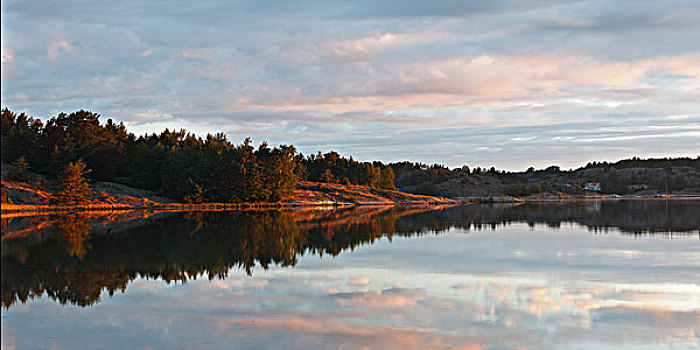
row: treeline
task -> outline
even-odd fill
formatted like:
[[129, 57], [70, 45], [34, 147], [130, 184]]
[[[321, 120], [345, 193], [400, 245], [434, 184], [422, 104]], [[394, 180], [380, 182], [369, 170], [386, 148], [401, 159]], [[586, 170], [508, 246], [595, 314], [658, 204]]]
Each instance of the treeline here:
[[[495, 168], [463, 167], [450, 169], [444, 165], [407, 162], [384, 164], [380, 162], [364, 162], [332, 152], [304, 156], [291, 145], [272, 147], [264, 142], [255, 148], [249, 138], [235, 145], [222, 133], [199, 137], [184, 130], [172, 131], [167, 129], [160, 133], [137, 136], [128, 132], [123, 124], [115, 124], [110, 118], [102, 125], [96, 112], [80, 111], [69, 114], [62, 113], [44, 122], [21, 113], [17, 114], [6, 108], [2, 110], [2, 162], [16, 164], [12, 176], [19, 179], [28, 170], [45, 175], [60, 184], [72, 179], [66, 198], [76, 198], [75, 193], [80, 191], [79, 177], [67, 170], [81, 168], [85, 164], [85, 173], [91, 180], [115, 182], [153, 191], [172, 198], [189, 202], [225, 202], [258, 201], [274, 202], [292, 194], [297, 181], [333, 182], [348, 185], [359, 185], [393, 190], [398, 189], [415, 194], [460, 197], [475, 193], [516, 195], [521, 196], [557, 190], [567, 184], [582, 184], [586, 182], [602, 182], [603, 193], [628, 193], [627, 185], [643, 183], [656, 190], [680, 191], [686, 188], [700, 188], [700, 180], [696, 170], [700, 170], [700, 158], [625, 159], [614, 163], [594, 162], [576, 170], [561, 170], [557, 165], [537, 170], [531, 167], [524, 172], [509, 172]], [[649, 169], [649, 173], [636, 175], [629, 172], [636, 168]], [[654, 169], [665, 174], [657, 174]]]
[[700, 169], [694, 171], [681, 171], [673, 172], [669, 168], [661, 167], [665, 170], [650, 171], [638, 174], [624, 171], [630, 168], [613, 169], [606, 172], [598, 178], [601, 183], [601, 192], [605, 193], [630, 194], [639, 191], [627, 186], [642, 184], [646, 185], [649, 189], [660, 191], [664, 193], [669, 193], [677, 191], [682, 191], [689, 188], [700, 189]]
[[443, 189], [439, 188], [439, 184], [450, 182], [454, 182], [465, 185], [474, 185], [473, 178], [489, 177], [493, 177], [501, 179], [507, 179], [513, 176], [513, 173], [509, 173], [503, 170], [497, 170], [495, 167], [487, 168], [476, 167], [471, 169], [465, 165], [458, 168], [450, 169], [446, 166], [437, 163], [430, 165], [418, 162], [411, 162], [406, 161], [388, 164], [394, 171], [396, 185], [400, 190], [417, 194], [433, 196], [451, 196], [451, 194]]
[[334, 151], [324, 154], [320, 152], [316, 155], [310, 155], [302, 160], [302, 163], [307, 172], [307, 179], [311, 181], [333, 183], [339, 183], [347, 185], [359, 185], [387, 189], [396, 190], [394, 183], [394, 173], [392, 168], [384, 166], [381, 162], [362, 162], [354, 160], [352, 156], [348, 158], [344, 158]]
[[694, 159], [689, 157], [671, 158], [654, 158], [644, 159], [637, 157], [633, 157], [633, 158], [621, 160], [613, 163], [607, 162], [589, 162], [584, 168], [588, 169], [593, 168], [613, 168], [617, 169], [638, 168], [660, 168], [683, 167], [691, 167], [700, 168], [700, 157]]
[[544, 192], [544, 187], [540, 184], [531, 184], [523, 182], [518, 182], [516, 183], [506, 184], [504, 187], [504, 194], [511, 196], [515, 196], [518, 197], [531, 195], [535, 194], [539, 194]]
[[451, 197], [459, 197], [467, 195], [474, 189], [483, 189], [483, 195], [500, 194], [515, 196], [527, 196], [550, 192], [562, 191], [575, 194], [583, 193], [582, 185], [587, 182], [601, 182], [602, 193], [611, 194], [622, 194], [635, 193], [627, 186], [644, 183], [650, 189], [667, 192], [682, 191], [690, 189], [700, 189], [700, 158], [655, 158], [643, 159], [635, 157], [611, 163], [605, 162], [592, 162], [581, 168], [570, 170], [563, 170], [558, 166], [551, 166], [541, 169], [529, 168], [523, 172], [513, 172], [491, 168], [470, 168], [466, 166], [450, 169], [443, 165], [405, 162], [387, 164], [395, 171], [395, 183], [400, 190], [416, 194]]
[[160, 133], [137, 136], [127, 131], [123, 123], [116, 124], [109, 118], [104, 125], [100, 123], [98, 114], [83, 110], [68, 114], [62, 113], [45, 122], [22, 113], [17, 114], [6, 108], [2, 110], [2, 163], [14, 162], [21, 170], [31, 170], [54, 179], [79, 162], [86, 164], [92, 180], [116, 182], [139, 188], [155, 191], [165, 196], [194, 203], [204, 202], [277, 201], [292, 194], [296, 183], [301, 180], [354, 184], [395, 190], [391, 168], [342, 157], [334, 152], [305, 157], [291, 145], [269, 146], [265, 141], [256, 148], [248, 137], [240, 145], [230, 142], [224, 133], [208, 134], [203, 138], [183, 130], [173, 131], [167, 129]]

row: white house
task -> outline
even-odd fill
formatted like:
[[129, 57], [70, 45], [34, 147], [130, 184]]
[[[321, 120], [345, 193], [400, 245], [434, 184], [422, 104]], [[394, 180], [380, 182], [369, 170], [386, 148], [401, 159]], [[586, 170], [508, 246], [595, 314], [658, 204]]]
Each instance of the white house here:
[[601, 191], [600, 183], [598, 182], [589, 182], [584, 185], [583, 189], [587, 190], [596, 191]]

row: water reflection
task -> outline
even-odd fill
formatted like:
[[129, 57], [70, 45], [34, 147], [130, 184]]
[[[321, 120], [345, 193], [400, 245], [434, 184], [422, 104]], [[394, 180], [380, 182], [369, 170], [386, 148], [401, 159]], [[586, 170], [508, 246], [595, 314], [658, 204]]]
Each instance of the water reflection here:
[[114, 212], [75, 216], [4, 218], [2, 248], [2, 348], [175, 348], [200, 349], [241, 348], [371, 348], [396, 349], [456, 348], [467, 349], [569, 348], [590, 349], [696, 349], [700, 344], [700, 229], [697, 202], [594, 202], [511, 206], [468, 206], [444, 208], [358, 208], [346, 210], [286, 212]]
[[402, 216], [431, 209], [356, 208], [347, 210], [295, 212], [264, 211], [254, 212], [199, 212], [159, 213], [146, 220], [140, 219], [118, 230], [114, 227], [124, 226], [123, 217], [113, 217], [107, 220], [101, 215], [63, 215], [40, 221], [33, 217], [27, 220], [40, 222], [33, 231], [23, 222], [6, 222], [6, 226], [16, 226], [22, 230], [13, 231], [8, 228], [2, 243], [2, 302], [5, 307], [45, 294], [60, 302], [87, 306], [99, 301], [100, 293], [104, 288], [111, 295], [118, 290], [123, 290], [129, 282], [139, 276], [173, 282], [182, 282], [201, 276], [211, 279], [227, 277], [231, 268], [238, 267], [251, 274], [254, 266], [259, 265], [266, 270], [271, 265], [294, 266], [299, 256], [308, 253], [337, 255], [345, 249], [354, 249], [357, 245], [371, 243], [385, 235], [390, 237], [394, 234], [410, 235], [422, 232], [420, 226], [404, 232], [395, 231], [395, 220]]
[[250, 276], [256, 264], [267, 270], [271, 265], [294, 266], [302, 255], [311, 254], [336, 256], [345, 250], [354, 250], [358, 245], [371, 244], [382, 237], [413, 236], [443, 232], [451, 228], [470, 230], [494, 229], [502, 225], [523, 222], [531, 226], [541, 224], [558, 228], [564, 223], [576, 223], [596, 232], [615, 230], [624, 234], [700, 235], [700, 218], [696, 202], [646, 202], [542, 204], [531, 204], [515, 206], [470, 206], [422, 208], [366, 207], [326, 211], [188, 212], [119, 212], [4, 218], [2, 246], [2, 305], [7, 307], [45, 294], [61, 303], [89, 306], [99, 301], [103, 289], [111, 296], [117, 291], [124, 291], [129, 282], [140, 276], [169, 282], [182, 282], [199, 277], [225, 279], [233, 268], [241, 268]]

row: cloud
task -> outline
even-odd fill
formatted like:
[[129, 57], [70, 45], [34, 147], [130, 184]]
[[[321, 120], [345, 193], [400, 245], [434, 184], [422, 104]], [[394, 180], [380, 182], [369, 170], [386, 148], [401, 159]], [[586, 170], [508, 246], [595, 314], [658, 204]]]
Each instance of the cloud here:
[[1, 57], [1, 62], [5, 64], [10, 64], [14, 62], [14, 55], [11, 51], [7, 50], [4, 48], [2, 48]]
[[415, 93], [454, 95], [461, 95], [472, 100], [479, 98], [507, 100], [513, 98], [522, 98], [533, 99], [535, 95], [544, 95], [569, 86], [582, 85], [594, 85], [614, 87], [635, 87], [651, 65], [651, 62], [600, 62], [590, 58], [552, 55], [524, 56], [499, 56], [481, 55], [465, 59], [452, 59], [444, 61], [416, 63], [396, 68], [397, 84], [387, 86], [386, 91], [409, 91]]
[[377, 35], [329, 43], [325, 44], [335, 56], [341, 57], [352, 56], [363, 59], [367, 59], [373, 55], [385, 50], [402, 46], [414, 46], [417, 44], [439, 40], [449, 35], [448, 33], [425, 31], [426, 32], [400, 33], [384, 33]]
[[686, 76], [700, 81], [700, 53], [698, 54], [694, 54], [684, 55], [662, 59], [659, 65], [660, 68], [664, 69], [673, 74]]
[[51, 63], [55, 63], [58, 58], [64, 53], [73, 53], [73, 46], [69, 41], [65, 40], [58, 40], [60, 41], [55, 41], [51, 43], [47, 50], [46, 54], [48, 58]]
[[414, 306], [425, 299], [425, 292], [421, 290], [410, 290], [391, 288], [393, 289], [379, 290], [375, 292], [356, 293], [338, 294], [334, 295], [337, 304], [344, 307], [353, 306], [357, 306], [377, 308], [397, 308]]
[[295, 318], [288, 319], [272, 319], [268, 318], [242, 319], [216, 319], [219, 329], [227, 331], [234, 327], [238, 329], [252, 325], [256, 327], [247, 331], [256, 334], [273, 332], [286, 334], [288, 333], [303, 334], [307, 345], [318, 344], [319, 346], [328, 345], [327, 343], [317, 343], [317, 337], [335, 339], [334, 347], [342, 348], [363, 348], [408, 349], [445, 348], [464, 350], [484, 350], [483, 346], [479, 344], [460, 344], [427, 331], [402, 329], [397, 327], [378, 325], [341, 323], [319, 319]]
[[358, 277], [354, 277], [348, 280], [347, 284], [350, 286], [365, 286], [369, 284], [371, 280], [369, 277], [364, 276], [360, 276]]
[[[516, 223], [485, 234], [454, 229], [448, 234], [386, 240], [331, 259], [305, 254], [296, 267], [274, 267], [251, 278], [235, 267], [225, 280], [200, 279], [173, 285], [160, 280], [137, 279], [127, 287], [126, 293], [103, 298], [97, 310], [63, 306], [47, 297], [38, 297], [26, 304], [9, 309], [3, 323], [3, 345], [16, 341], [17, 348], [40, 347], [53, 342], [66, 349], [100, 346], [106, 338], [122, 347], [135, 348], [148, 344], [156, 348], [221, 348], [234, 343], [239, 348], [354, 348], [423, 349], [427, 348], [504, 349], [586, 346], [593, 348], [609, 348], [641, 343], [656, 348], [672, 347], [693, 348], [698, 342], [697, 325], [700, 321], [697, 302], [700, 287], [697, 283], [697, 245], [694, 237], [670, 239], [633, 239], [611, 236], [591, 237], [583, 228], [564, 225], [556, 232]], [[82, 337], [64, 337], [77, 332]], [[68, 318], [72, 322], [55, 322]]]
[[[129, 0], [113, 4], [87, 4], [71, 1], [38, 5], [31, 1], [7, 1], [3, 8], [2, 105], [45, 118], [60, 112], [88, 108], [116, 120], [133, 121], [139, 133], [158, 131], [173, 121], [196, 126], [196, 132], [228, 131], [233, 139], [248, 137], [302, 145], [306, 153], [329, 147], [367, 159], [390, 159], [439, 162], [458, 167], [468, 159], [483, 159], [477, 147], [490, 147], [489, 164], [514, 169], [533, 159], [555, 154], [563, 165], [581, 165], [580, 152], [564, 152], [565, 146], [573, 147], [577, 139], [561, 133], [569, 127], [601, 126], [610, 130], [617, 146], [588, 144], [587, 152], [605, 157], [645, 156], [662, 149], [669, 154], [695, 155], [700, 149], [700, 141], [692, 141], [692, 129], [654, 132], [653, 147], [639, 141], [642, 134], [625, 134], [630, 115], [651, 126], [670, 122], [669, 115], [697, 117], [700, 41], [693, 38], [700, 31], [698, 2], [680, 1], [671, 6], [649, 1], [530, 2], [525, 5], [519, 1], [359, 2], [321, 3], [309, 0], [295, 3], [242, 1], [234, 5], [221, 0], [195, 5], [186, 2], [137, 4]], [[525, 126], [541, 133], [536, 140], [517, 140], [513, 132]], [[680, 137], [688, 138], [684, 149], [677, 147]], [[558, 137], [559, 144], [544, 143]], [[168, 122], [158, 115], [173, 116]]]
[[188, 49], [183, 49], [181, 53], [183, 57], [187, 58], [198, 59], [204, 59], [208, 58], [212, 55], [211, 54], [207, 49], [199, 48], [186, 48]]

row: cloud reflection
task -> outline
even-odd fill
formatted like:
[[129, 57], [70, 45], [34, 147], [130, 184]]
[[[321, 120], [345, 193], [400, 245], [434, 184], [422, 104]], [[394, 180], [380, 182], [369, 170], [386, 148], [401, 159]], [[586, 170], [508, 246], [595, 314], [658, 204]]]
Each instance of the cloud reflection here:
[[[155, 348], [223, 348], [235, 343], [237, 348], [364, 348], [413, 349], [442, 348], [472, 349], [565, 348], [636, 348], [644, 343], [651, 348], [695, 349], [700, 341], [700, 286], [698, 282], [698, 261], [683, 252], [696, 250], [699, 244], [695, 238], [638, 240], [617, 236], [593, 236], [581, 228], [552, 230], [513, 224], [493, 231], [467, 234], [455, 229], [445, 235], [407, 238], [395, 237], [332, 258], [302, 257], [295, 269], [275, 267], [249, 277], [234, 269], [226, 280], [194, 280], [182, 285], [169, 285], [157, 280], [136, 280], [127, 287], [127, 292], [102, 301], [87, 312], [42, 299], [7, 311], [8, 317], [3, 323], [3, 345], [25, 347], [55, 338], [59, 348], [77, 348], [104, 338], [124, 348], [147, 344]], [[621, 257], [616, 251], [635, 252], [627, 264], [619, 264]], [[494, 254], [508, 257], [495, 261], [481, 243], [488, 243]], [[648, 259], [664, 259], [668, 265], [654, 268]], [[572, 261], [558, 262], [555, 247]], [[54, 323], [53, 315], [77, 321]], [[57, 337], [69, 330], [80, 337]], [[658, 250], [679, 252], [673, 255], [659, 256]], [[26, 337], [29, 332], [36, 333], [41, 327], [43, 336]], [[525, 253], [519, 256], [505, 254], [515, 250]], [[454, 254], [471, 257], [467, 260], [456, 259]], [[579, 261], [590, 252], [594, 258]], [[377, 257], [388, 258], [378, 264]]]

